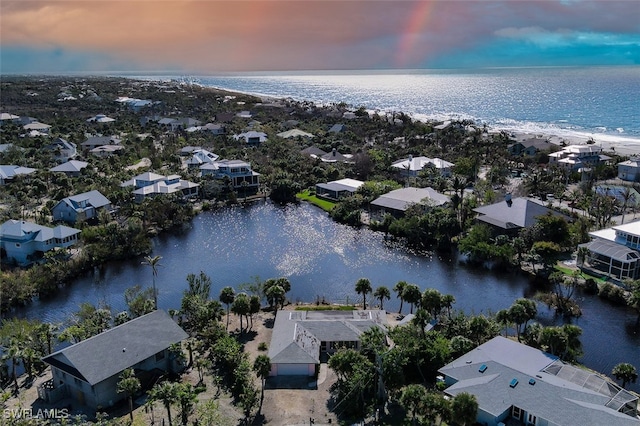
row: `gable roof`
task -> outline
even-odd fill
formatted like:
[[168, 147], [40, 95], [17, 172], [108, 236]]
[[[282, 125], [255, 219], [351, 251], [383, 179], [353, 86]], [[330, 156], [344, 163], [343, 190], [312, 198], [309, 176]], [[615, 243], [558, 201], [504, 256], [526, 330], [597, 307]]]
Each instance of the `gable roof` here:
[[44, 357], [43, 361], [82, 380], [94, 385], [127, 369], [188, 337], [187, 333], [182, 330], [163, 310], [158, 310], [134, 319], [97, 335]]
[[[615, 410], [623, 406], [617, 401], [624, 401], [633, 403], [631, 395], [613, 383], [605, 380], [597, 375], [570, 365], [565, 364], [552, 355], [503, 337], [498, 336], [443, 367], [438, 371], [457, 381], [444, 391], [453, 396], [465, 391], [476, 396], [480, 409], [497, 417], [509, 410], [511, 406], [516, 406], [553, 424], [565, 425], [604, 424], [629, 425], [640, 426], [640, 420]], [[566, 366], [567, 372], [561, 372]]]
[[426, 188], [407, 187], [394, 190], [377, 198], [377, 199], [371, 202], [371, 205], [392, 209], [400, 211], [404, 211], [408, 209], [410, 205], [421, 203], [427, 198], [432, 204], [437, 206], [442, 205], [450, 201], [449, 197], [436, 191], [430, 187]]
[[560, 216], [562, 215], [550, 209], [527, 198], [520, 197], [514, 199], [510, 202], [504, 201], [485, 206], [479, 207], [473, 210], [480, 215], [476, 219], [504, 229], [524, 228], [532, 226], [536, 223], [538, 217], [543, 216], [549, 213]]
[[279, 133], [276, 135], [282, 138], [291, 138], [300, 136], [301, 137], [308, 138], [312, 138], [315, 136], [314, 135], [303, 131], [298, 129], [292, 129], [287, 131]]
[[302, 154], [314, 157], [322, 157], [322, 156], [327, 154], [328, 153], [320, 149], [315, 146], [311, 146], [311, 147], [306, 148], [301, 151]]
[[0, 226], [0, 236], [6, 240], [31, 240], [41, 242], [55, 238], [62, 239], [80, 233], [80, 230], [62, 225], [52, 228], [34, 223], [21, 220], [8, 220]]
[[83, 193], [64, 198], [59, 202], [63, 202], [75, 209], [81, 208], [79, 203], [85, 202], [90, 206], [97, 208], [103, 207], [110, 204], [110, 201], [101, 193], [97, 190], [94, 190]]
[[17, 175], [30, 174], [36, 171], [36, 169], [25, 167], [14, 165], [0, 165], [0, 179], [13, 179]]
[[424, 167], [429, 166], [435, 167], [437, 169], [445, 169], [450, 168], [454, 166], [454, 164], [439, 158], [430, 158], [422, 156], [418, 157], [413, 157], [411, 156], [405, 159], [398, 160], [392, 163], [391, 167], [402, 170], [419, 171], [423, 169]]

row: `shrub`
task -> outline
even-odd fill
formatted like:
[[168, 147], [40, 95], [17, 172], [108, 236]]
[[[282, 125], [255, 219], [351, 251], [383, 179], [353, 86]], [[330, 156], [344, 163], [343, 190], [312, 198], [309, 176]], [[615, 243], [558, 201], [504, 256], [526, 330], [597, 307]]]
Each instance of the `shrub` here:
[[258, 350], [262, 351], [266, 351], [267, 350], [267, 346], [266, 342], [261, 342], [258, 346]]

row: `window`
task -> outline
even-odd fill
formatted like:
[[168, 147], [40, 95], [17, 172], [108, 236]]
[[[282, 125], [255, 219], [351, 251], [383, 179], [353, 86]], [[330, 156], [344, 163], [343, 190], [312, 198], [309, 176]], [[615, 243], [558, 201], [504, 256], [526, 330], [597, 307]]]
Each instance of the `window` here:
[[522, 418], [522, 411], [519, 407], [513, 406], [512, 407], [512, 417], [516, 419], [521, 420]]
[[536, 416], [529, 413], [527, 419], [527, 423], [530, 425], [536, 425], [537, 423], [537, 418]]
[[165, 354], [164, 350], [159, 352], [155, 355], [155, 361], [157, 362], [165, 358]]

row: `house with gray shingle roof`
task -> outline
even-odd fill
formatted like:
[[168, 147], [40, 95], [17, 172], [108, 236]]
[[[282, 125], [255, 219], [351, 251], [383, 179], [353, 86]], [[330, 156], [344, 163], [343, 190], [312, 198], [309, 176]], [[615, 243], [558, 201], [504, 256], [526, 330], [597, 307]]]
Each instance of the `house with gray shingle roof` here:
[[53, 142], [45, 147], [53, 153], [54, 158], [56, 161], [65, 162], [70, 160], [77, 156], [77, 145], [62, 138], [56, 138]]
[[101, 210], [111, 211], [111, 202], [103, 194], [96, 190], [91, 191], [67, 197], [58, 202], [52, 209], [53, 219], [67, 222], [73, 224], [79, 220], [86, 220], [96, 218]]
[[73, 177], [78, 177], [83, 169], [87, 167], [89, 163], [82, 161], [75, 160], [71, 160], [50, 169], [51, 172], [60, 172], [64, 173], [68, 176]]
[[640, 420], [637, 416], [638, 397], [621, 388], [609, 380], [597, 374], [563, 362], [553, 355], [503, 337], [498, 336], [474, 349], [440, 369], [447, 386], [445, 393], [451, 397], [466, 392], [475, 396], [478, 403], [476, 423], [491, 426], [510, 424], [556, 425], [561, 426], [605, 425], [640, 426]]
[[372, 220], [383, 220], [385, 215], [389, 214], [397, 218], [402, 217], [409, 208], [414, 205], [421, 205], [425, 209], [436, 206], [441, 206], [450, 202], [450, 198], [447, 196], [438, 192], [431, 188], [421, 188], [410, 187], [393, 190], [379, 197], [370, 203], [369, 209]]
[[4, 185], [9, 182], [13, 180], [16, 176], [23, 175], [27, 175], [35, 172], [36, 169], [14, 165], [0, 165], [0, 185]]
[[117, 384], [121, 373], [126, 369], [132, 368], [138, 377], [154, 372], [161, 374], [175, 370], [177, 366], [169, 350], [170, 345], [179, 343], [189, 336], [176, 324], [167, 313], [161, 310], [156, 310], [44, 357], [43, 361], [51, 366], [53, 379], [38, 389], [50, 403], [52, 398], [70, 397], [82, 404], [95, 409], [99, 407], [110, 407], [127, 395], [117, 392]]
[[386, 312], [379, 310], [367, 310], [365, 311], [279, 311], [276, 316], [268, 355], [271, 361], [271, 376], [295, 375], [310, 376], [315, 375], [321, 354], [331, 354], [341, 348], [349, 348], [360, 349], [360, 335], [373, 327], [379, 327], [386, 331]]
[[534, 225], [539, 217], [551, 214], [558, 216], [567, 217], [548, 208], [528, 198], [521, 197], [513, 199], [508, 198], [504, 201], [476, 208], [473, 211], [479, 214], [475, 220], [488, 224], [500, 232], [512, 233], [516, 233], [523, 228], [528, 228]]
[[0, 247], [4, 249], [8, 260], [15, 262], [20, 265], [27, 265], [41, 254], [58, 247], [65, 248], [75, 244], [77, 241], [77, 236], [81, 231], [77, 229], [61, 225], [52, 228], [21, 220], [9, 220], [0, 225]]

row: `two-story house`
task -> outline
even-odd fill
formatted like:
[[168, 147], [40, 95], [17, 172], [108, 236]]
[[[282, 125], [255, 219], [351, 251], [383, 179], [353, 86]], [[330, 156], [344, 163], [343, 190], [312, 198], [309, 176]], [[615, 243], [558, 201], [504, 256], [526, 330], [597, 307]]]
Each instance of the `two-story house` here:
[[76, 243], [80, 230], [62, 225], [52, 228], [21, 220], [9, 220], [0, 225], [0, 247], [4, 250], [9, 261], [13, 261], [20, 265], [27, 265], [33, 260], [41, 254], [58, 247], [63, 248], [70, 247]]
[[576, 171], [582, 168], [592, 167], [610, 160], [612, 158], [603, 154], [600, 146], [593, 144], [587, 144], [585, 145], [571, 145], [563, 148], [562, 150], [549, 154], [549, 165], [555, 165], [562, 168]]
[[91, 191], [67, 197], [58, 202], [52, 209], [52, 215], [54, 220], [58, 220], [73, 224], [80, 220], [88, 220], [97, 217], [101, 210], [111, 211], [111, 202], [103, 194], [96, 190]]
[[209, 164], [205, 164], [200, 167], [202, 176], [212, 176], [217, 179], [223, 179], [228, 178], [235, 191], [244, 187], [245, 192], [251, 190], [255, 191], [258, 189], [260, 182], [259, 180], [260, 174], [252, 170], [250, 163], [240, 160], [221, 160]]
[[619, 281], [627, 279], [635, 280], [640, 278], [640, 220], [588, 233], [592, 237], [592, 241], [578, 246], [586, 248], [588, 252], [582, 261], [581, 267], [597, 271]]
[[160, 195], [177, 194], [184, 198], [194, 197], [198, 195], [199, 184], [184, 180], [178, 175], [170, 175], [166, 176], [157, 174], [152, 172], [146, 172], [122, 183], [120, 187], [125, 187], [134, 186], [133, 194], [136, 202], [142, 202], [145, 198]]
[[438, 158], [430, 158], [422, 156], [417, 157], [409, 156], [408, 158], [399, 160], [392, 163], [391, 167], [404, 177], [417, 177], [422, 170], [428, 167], [430, 167], [438, 171], [441, 176], [446, 177], [452, 176], [451, 175], [454, 164], [445, 160]]

